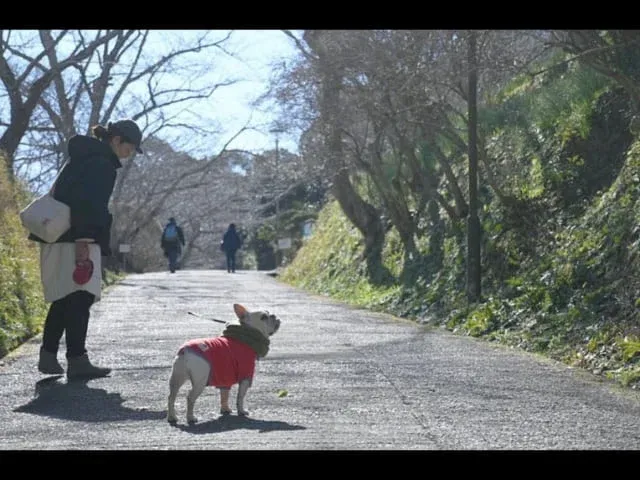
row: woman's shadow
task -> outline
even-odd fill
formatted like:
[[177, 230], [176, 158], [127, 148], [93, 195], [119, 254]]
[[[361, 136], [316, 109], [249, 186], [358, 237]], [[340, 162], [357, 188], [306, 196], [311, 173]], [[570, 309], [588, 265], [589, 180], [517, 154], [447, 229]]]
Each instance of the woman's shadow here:
[[123, 406], [124, 400], [119, 393], [110, 393], [103, 389], [90, 387], [86, 381], [76, 380], [69, 382], [60, 381], [64, 376], [56, 375], [36, 382], [34, 398], [26, 404], [16, 408], [13, 411], [69, 420], [87, 422], [103, 422], [129, 420], [158, 420], [166, 417], [166, 411], [151, 411], [145, 408], [131, 408]]

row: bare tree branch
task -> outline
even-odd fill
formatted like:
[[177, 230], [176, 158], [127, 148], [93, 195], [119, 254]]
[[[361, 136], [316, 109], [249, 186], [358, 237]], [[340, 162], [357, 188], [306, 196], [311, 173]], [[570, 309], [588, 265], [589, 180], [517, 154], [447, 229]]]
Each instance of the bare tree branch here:
[[[7, 157], [7, 168], [12, 178], [14, 155], [23, 137], [29, 126], [29, 121], [43, 93], [56, 76], [61, 75], [64, 70], [92, 55], [95, 49], [115, 36], [118, 31], [113, 31], [101, 37], [96, 38], [86, 46], [77, 45], [72, 54], [47, 70], [26, 89], [26, 93], [22, 92], [23, 83], [32, 69], [47, 52], [47, 48], [30, 64], [26, 68], [22, 75], [16, 76], [9, 65], [7, 55], [7, 46], [3, 40], [0, 46], [1, 51], [0, 62], [0, 78], [8, 93], [10, 101], [11, 123], [0, 138], [0, 150], [4, 151]], [[43, 32], [40, 40], [46, 42], [52, 40]], [[61, 33], [57, 41], [53, 41], [52, 45], [58, 44], [62, 37]]]

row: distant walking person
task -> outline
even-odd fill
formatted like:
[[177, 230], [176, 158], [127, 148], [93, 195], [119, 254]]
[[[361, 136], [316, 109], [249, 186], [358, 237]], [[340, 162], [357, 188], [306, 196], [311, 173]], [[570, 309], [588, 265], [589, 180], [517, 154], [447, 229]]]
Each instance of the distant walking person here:
[[242, 244], [242, 239], [237, 233], [235, 224], [231, 223], [223, 236], [223, 239], [221, 245], [221, 249], [225, 252], [226, 256], [227, 267], [228, 273], [235, 273], [236, 269], [236, 253]]
[[168, 258], [169, 269], [171, 273], [175, 273], [177, 267], [178, 259], [182, 251], [182, 248], [185, 244], [184, 234], [182, 228], [178, 226], [174, 217], [171, 217], [168, 224], [164, 228], [161, 238], [161, 247], [164, 251], [164, 255]]

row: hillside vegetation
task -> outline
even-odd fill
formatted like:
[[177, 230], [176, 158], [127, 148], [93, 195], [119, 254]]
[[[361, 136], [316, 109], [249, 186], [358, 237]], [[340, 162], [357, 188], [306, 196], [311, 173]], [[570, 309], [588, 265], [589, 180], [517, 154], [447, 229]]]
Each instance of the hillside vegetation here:
[[[482, 301], [471, 305], [466, 298], [466, 225], [447, 221], [443, 233], [425, 229], [416, 237], [419, 259], [406, 271], [403, 247], [395, 228], [389, 226], [383, 252], [383, 265], [393, 276], [389, 283], [374, 285], [368, 281], [361, 236], [346, 218], [336, 202], [330, 200], [320, 213], [313, 233], [280, 277], [290, 284], [362, 307], [383, 311], [464, 334], [542, 354], [634, 388], [640, 384], [640, 268], [638, 249], [640, 238], [640, 143], [629, 130], [628, 102], [622, 93], [594, 72], [577, 68], [546, 77], [542, 83], [518, 78], [491, 105], [479, 112], [481, 127], [488, 135], [487, 152], [493, 160], [492, 167], [504, 186], [506, 195], [499, 200], [480, 177], [482, 244]], [[430, 236], [444, 234], [443, 252], [430, 251]]]
[[41, 290], [39, 268], [39, 252], [35, 243], [26, 240], [25, 231], [20, 222], [18, 214], [18, 205], [24, 205], [27, 200], [25, 190], [19, 185], [11, 184], [4, 168], [0, 172], [0, 222], [2, 229], [0, 236], [0, 357], [40, 331], [46, 312]]

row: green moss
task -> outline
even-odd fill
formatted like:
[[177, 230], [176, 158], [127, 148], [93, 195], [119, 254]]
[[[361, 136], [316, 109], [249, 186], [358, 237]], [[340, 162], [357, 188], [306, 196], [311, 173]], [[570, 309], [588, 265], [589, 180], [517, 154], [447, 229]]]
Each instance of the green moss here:
[[[328, 204], [319, 215], [312, 237], [306, 241], [291, 264], [282, 273], [281, 280], [316, 293], [328, 295], [356, 306], [379, 309], [390, 302], [399, 287], [396, 285], [388, 287], [378, 287], [370, 284], [365, 275], [361, 241], [358, 231], [352, 227], [341, 211], [337, 202], [333, 201]], [[391, 240], [385, 247], [385, 264], [392, 272], [401, 269], [401, 251], [398, 247], [398, 243]]]

